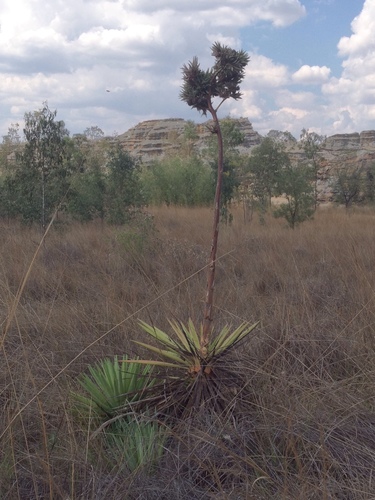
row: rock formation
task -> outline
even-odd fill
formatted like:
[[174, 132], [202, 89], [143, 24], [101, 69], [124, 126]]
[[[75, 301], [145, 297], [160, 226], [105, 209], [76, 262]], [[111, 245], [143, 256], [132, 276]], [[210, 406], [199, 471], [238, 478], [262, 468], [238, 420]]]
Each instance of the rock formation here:
[[[356, 169], [361, 168], [365, 170], [375, 164], [375, 129], [359, 133], [345, 134], [338, 134], [328, 137], [320, 153], [320, 165], [318, 183], [319, 200], [323, 202], [332, 199], [332, 181], [339, 170], [346, 168]], [[185, 127], [189, 122], [179, 118], [175, 119], [151, 120], [142, 122], [118, 137], [125, 149], [144, 164], [149, 164], [153, 161], [166, 155], [178, 153], [184, 142]], [[251, 154], [251, 149], [261, 143], [262, 136], [254, 130], [248, 118], [241, 118], [236, 120], [239, 128], [244, 136], [244, 143], [237, 149], [244, 154]], [[193, 143], [197, 151], [201, 151], [207, 144], [207, 140], [211, 134], [212, 120], [199, 124], [194, 124], [197, 140]], [[297, 163], [306, 159], [298, 141], [291, 140], [286, 146], [292, 160]]]
[[[183, 143], [185, 126], [189, 123], [182, 119], [166, 119], [162, 120], [150, 120], [142, 122], [118, 137], [127, 151], [145, 164], [148, 164], [154, 160], [162, 157], [167, 154], [177, 153]], [[247, 118], [241, 118], [237, 120], [238, 127], [244, 136], [244, 143], [240, 146], [239, 150], [244, 153], [248, 152], [252, 147], [259, 144], [262, 138], [261, 135], [255, 132], [250, 122]], [[211, 134], [212, 120], [209, 120], [201, 124], [195, 124], [195, 132], [198, 137], [194, 147], [199, 151], [207, 146], [207, 140]]]

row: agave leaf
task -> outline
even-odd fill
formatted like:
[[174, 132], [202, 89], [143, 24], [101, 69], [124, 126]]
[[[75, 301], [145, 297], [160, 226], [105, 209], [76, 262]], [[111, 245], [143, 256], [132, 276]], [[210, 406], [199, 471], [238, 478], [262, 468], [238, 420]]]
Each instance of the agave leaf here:
[[169, 320], [169, 322], [172, 328], [178, 337], [180, 341], [183, 346], [188, 351], [192, 350], [191, 349], [188, 339], [184, 333], [183, 328], [178, 322]]
[[80, 380], [79, 381], [80, 384], [84, 390], [90, 394], [90, 397], [88, 397], [82, 396], [84, 397], [88, 400], [95, 403], [96, 404], [101, 401], [105, 403], [106, 402], [106, 398], [102, 391], [87, 375]]
[[225, 325], [222, 329], [210, 343], [209, 345], [209, 349], [210, 353], [214, 354], [217, 347], [224, 341], [230, 330], [230, 326], [229, 325]]
[[188, 360], [178, 353], [174, 351], [170, 351], [161, 349], [138, 341], [132, 341], [139, 345], [158, 354], [162, 357], [164, 357], [176, 362], [185, 366], [189, 366], [190, 364], [189, 360]]
[[[152, 386], [156, 380], [150, 376], [150, 366], [141, 366], [137, 359], [132, 367], [130, 365], [128, 370], [123, 369], [120, 361], [116, 356], [113, 360], [109, 359], [105, 359], [98, 363], [89, 367], [89, 374], [84, 374], [77, 380], [88, 396], [75, 395], [75, 398], [82, 404], [87, 407], [93, 408], [96, 413], [109, 415], [113, 415], [124, 403], [133, 401], [139, 398], [142, 390]], [[124, 361], [128, 358], [125, 356], [122, 361]]]
[[137, 363], [147, 365], [159, 366], [164, 367], [168, 367], [179, 368], [179, 369], [183, 368], [181, 364], [177, 364], [171, 363], [165, 361], [153, 360], [125, 360], [124, 363], [130, 364]]
[[89, 397], [77, 395], [77, 399], [87, 407], [94, 407], [96, 412], [107, 414], [112, 414], [115, 406], [114, 401], [111, 402], [109, 398], [97, 386], [90, 378], [80, 381], [82, 386], [90, 395]]
[[98, 366], [96, 371], [90, 367], [89, 372], [90, 370], [91, 379], [87, 374], [84, 379], [89, 390], [93, 396], [100, 398], [100, 393], [105, 399], [105, 394], [112, 393], [112, 389], [113, 385], [108, 380], [106, 377], [105, 372], [103, 372], [102, 367]]
[[196, 329], [194, 324], [190, 317], [188, 321], [188, 328], [191, 335], [191, 337], [193, 340], [194, 345], [199, 349], [201, 347], [201, 343]]
[[221, 354], [225, 351], [232, 347], [239, 342], [254, 330], [258, 326], [259, 322], [257, 322], [252, 325], [245, 323], [241, 324], [234, 332], [227, 336], [221, 336], [219, 333], [219, 341], [216, 347], [216, 354]]
[[176, 350], [180, 348], [181, 348], [170, 336], [161, 330], [144, 322], [145, 321], [140, 321], [140, 325], [144, 331], [160, 342], [168, 347], [172, 348]]
[[201, 342], [194, 324], [190, 318], [187, 326], [183, 325], [182, 324], [182, 329], [183, 333], [187, 336], [189, 341], [193, 348], [195, 354], [197, 354], [200, 350], [201, 346]]
[[190, 319], [187, 327], [184, 324], [173, 321], [169, 321], [170, 324], [174, 331], [177, 335], [183, 345], [186, 349], [186, 355], [196, 355], [200, 347], [200, 342], [194, 326]]
[[233, 345], [237, 344], [239, 342], [249, 334], [255, 329], [256, 329], [259, 324], [259, 321], [257, 321], [257, 322], [251, 325], [248, 325], [248, 323], [241, 333], [237, 336], [237, 340], [233, 343]]

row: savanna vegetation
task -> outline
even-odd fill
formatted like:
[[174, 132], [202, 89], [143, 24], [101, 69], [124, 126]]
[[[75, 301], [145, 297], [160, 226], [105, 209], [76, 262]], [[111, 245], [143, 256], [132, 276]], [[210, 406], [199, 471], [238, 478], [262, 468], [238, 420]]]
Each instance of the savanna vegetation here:
[[[272, 131], [247, 159], [235, 150], [243, 139], [231, 119], [219, 121], [218, 111], [224, 100], [241, 98], [240, 87], [249, 55], [215, 43], [212, 47], [213, 67], [203, 71], [196, 57], [183, 67], [182, 101], [213, 119], [212, 137], [203, 153], [193, 150], [194, 127], [188, 122], [179, 157], [168, 157], [146, 168], [136, 162], [115, 138], [106, 139], [96, 126], [72, 138], [45, 102], [41, 110], [26, 114], [23, 142], [15, 125], [9, 131], [1, 148], [1, 264], [0, 297], [4, 315], [1, 342], [0, 395], [1, 403], [0, 496], [7, 499], [196, 498], [293, 499], [370, 498], [374, 489], [372, 469], [375, 462], [373, 372], [374, 338], [373, 318], [374, 280], [372, 265], [375, 214], [370, 206], [350, 213], [332, 208], [318, 208], [317, 185], [322, 138], [303, 129], [300, 142], [306, 159], [293, 165], [284, 148], [289, 134]], [[338, 179], [335, 193], [347, 207], [372, 195], [372, 178], [364, 175]], [[356, 184], [357, 190], [348, 202], [345, 194]], [[276, 209], [271, 203], [274, 196], [284, 199]], [[286, 231], [281, 216], [294, 231]], [[248, 217], [257, 210], [260, 219]]]
[[[235, 405], [236, 419], [230, 413], [210, 415], [198, 412], [196, 418], [183, 420], [166, 436], [158, 434], [163, 453], [153, 455], [152, 467], [143, 467], [121, 440], [112, 446], [103, 429], [98, 432], [97, 416], [78, 409], [71, 393], [84, 394], [79, 381], [89, 366], [116, 357], [146, 355], [132, 340], [150, 343], [137, 322], [142, 318], [171, 333], [168, 318], [199, 323], [203, 306], [211, 217], [210, 208], [155, 208], [143, 228], [115, 227], [94, 222], [83, 225], [78, 223], [50, 231], [35, 260], [22, 293], [12, 324], [2, 331], [1, 404], [0, 497], [5, 499], [68, 498], [102, 499], [107, 498], [255, 498], [270, 499], [372, 498], [374, 485], [371, 473], [375, 460], [374, 419], [374, 293], [373, 252], [375, 233], [375, 214], [359, 210], [349, 217], [340, 209], [320, 209], [313, 220], [292, 231], [285, 230], [282, 221], [267, 217], [264, 225], [243, 223], [242, 214], [235, 210], [233, 224], [221, 227], [217, 272], [215, 315], [219, 329], [226, 324], [261, 321], [246, 343], [224, 362], [243, 380], [237, 393], [237, 381], [227, 393], [229, 410]], [[1, 301], [4, 320], [11, 309], [40, 239], [39, 229], [1, 223]], [[149, 436], [156, 429], [145, 429]]]

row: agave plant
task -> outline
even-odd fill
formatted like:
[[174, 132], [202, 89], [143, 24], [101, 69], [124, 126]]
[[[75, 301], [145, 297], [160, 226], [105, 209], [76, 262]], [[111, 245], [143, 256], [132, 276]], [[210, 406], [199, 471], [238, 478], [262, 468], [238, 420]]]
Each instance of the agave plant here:
[[[164, 368], [172, 368], [180, 371], [180, 376], [167, 378], [168, 383], [164, 383], [164, 392], [154, 399], [160, 402], [164, 411], [171, 405], [177, 412], [196, 408], [209, 401], [213, 408], [221, 410], [227, 406], [227, 399], [224, 389], [228, 382], [233, 383], [234, 373], [220, 361], [252, 332], [257, 327], [258, 323], [252, 324], [244, 323], [231, 332], [230, 326], [225, 326], [221, 331], [211, 338], [208, 344], [204, 341], [204, 328], [202, 323], [198, 331], [190, 319], [187, 325], [176, 321], [169, 321], [171, 326], [174, 336], [169, 335], [158, 328], [141, 321], [140, 324], [144, 331], [158, 342], [161, 347], [138, 341], [133, 342], [160, 356], [160, 360], [150, 359], [136, 361], [149, 366], [153, 365]], [[152, 389], [160, 388], [156, 386]]]
[[104, 421], [109, 420], [120, 413], [126, 405], [133, 403], [142, 398], [142, 394], [155, 384], [155, 379], [151, 375], [152, 367], [143, 363], [138, 363], [136, 359], [130, 364], [123, 364], [129, 358], [126, 356], [119, 360], [117, 356], [113, 359], [105, 359], [94, 365], [88, 367], [89, 374], [82, 374], [78, 381], [86, 395], [74, 393], [74, 398], [78, 404], [88, 412]]
[[[214, 42], [211, 52], [216, 61], [212, 69], [202, 70], [196, 57], [182, 68], [183, 82], [180, 98], [191, 107], [196, 109], [204, 115], [210, 113], [214, 123], [211, 132], [217, 135], [218, 145], [218, 170], [214, 206], [212, 241], [209, 259], [205, 304], [202, 325], [197, 329], [190, 319], [187, 325], [174, 321], [169, 322], [175, 335], [173, 337], [159, 329], [141, 321], [141, 327], [159, 343], [160, 347], [136, 341], [136, 343], [158, 355], [164, 360], [153, 360], [149, 359], [137, 362], [162, 367], [183, 370], [183, 375], [166, 385], [166, 390], [158, 397], [163, 406], [173, 406], [175, 410], [195, 408], [209, 401], [212, 407], [223, 409], [227, 405], [223, 387], [226, 383], [226, 375], [230, 375], [231, 382], [236, 375], [235, 370], [228, 374], [228, 368], [221, 362], [222, 358], [230, 352], [256, 328], [257, 324], [244, 323], [234, 330], [227, 326], [214, 335], [212, 315], [216, 260], [220, 217], [224, 160], [223, 139], [217, 112], [221, 105], [229, 98], [237, 100], [241, 97], [240, 84], [245, 75], [245, 68], [249, 60], [248, 54], [243, 51], [238, 51]], [[153, 402], [158, 401], [157, 395]]]
[[156, 379], [151, 376], [152, 366], [136, 361], [125, 365], [129, 357], [125, 356], [121, 359], [105, 359], [96, 364], [88, 367], [89, 374], [83, 374], [78, 380], [86, 395], [74, 393], [74, 398], [76, 402], [86, 415], [92, 415], [94, 424], [97, 428], [94, 435], [100, 434], [100, 438], [104, 440], [108, 453], [116, 465], [125, 466], [132, 472], [140, 468], [153, 466], [162, 455], [166, 432], [165, 428], [161, 428], [156, 420], [149, 417], [146, 410], [145, 415], [137, 414], [137, 404], [155, 384]]

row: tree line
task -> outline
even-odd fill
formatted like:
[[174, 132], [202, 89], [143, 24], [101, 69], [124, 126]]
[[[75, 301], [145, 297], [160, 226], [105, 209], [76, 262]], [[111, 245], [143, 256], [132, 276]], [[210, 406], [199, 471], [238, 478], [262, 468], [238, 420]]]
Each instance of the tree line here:
[[[57, 119], [57, 112], [50, 110], [45, 102], [41, 109], [25, 114], [22, 138], [18, 125], [12, 125], [3, 139], [0, 150], [0, 217], [20, 220], [26, 224], [38, 223], [44, 228], [56, 210], [66, 217], [84, 222], [99, 218], [114, 224], [124, 224], [147, 205], [210, 206], [214, 198], [217, 170], [217, 143], [214, 130], [203, 151], [194, 148], [197, 138], [195, 123], [187, 122], [183, 135], [179, 138], [178, 152], [144, 166], [126, 152], [116, 137], [106, 138], [99, 127], [89, 127], [81, 134], [70, 135], [63, 121]], [[325, 137], [302, 129], [299, 144], [304, 156], [299, 162], [292, 162], [285, 148], [286, 142], [296, 140], [287, 132], [271, 131], [249, 155], [240, 154], [238, 147], [245, 140], [234, 119], [221, 119], [224, 150], [224, 169], [221, 208], [222, 221], [231, 221], [231, 204], [235, 199], [242, 204], [248, 217], [257, 212], [263, 221], [264, 214], [271, 211], [275, 217], [283, 217], [291, 228], [313, 216], [318, 204], [318, 180]], [[375, 200], [375, 172], [371, 169], [340, 169], [332, 187], [335, 201], [349, 207], [354, 203]], [[275, 206], [270, 203], [276, 197], [282, 201]]]
[[34, 112], [26, 113], [22, 141], [18, 125], [13, 125], [3, 139], [1, 151], [0, 204], [0, 216], [8, 218], [17, 218], [26, 224], [40, 223], [43, 229], [56, 211], [82, 221], [87, 221], [100, 218], [116, 224], [125, 223], [134, 212], [144, 205], [140, 180], [140, 167], [130, 155], [124, 150], [116, 139], [104, 140], [104, 133], [97, 127], [90, 127], [81, 134], [77, 134], [71, 137], [63, 121], [57, 119], [57, 112], [49, 109], [48, 104], [44, 103], [42, 108]]

